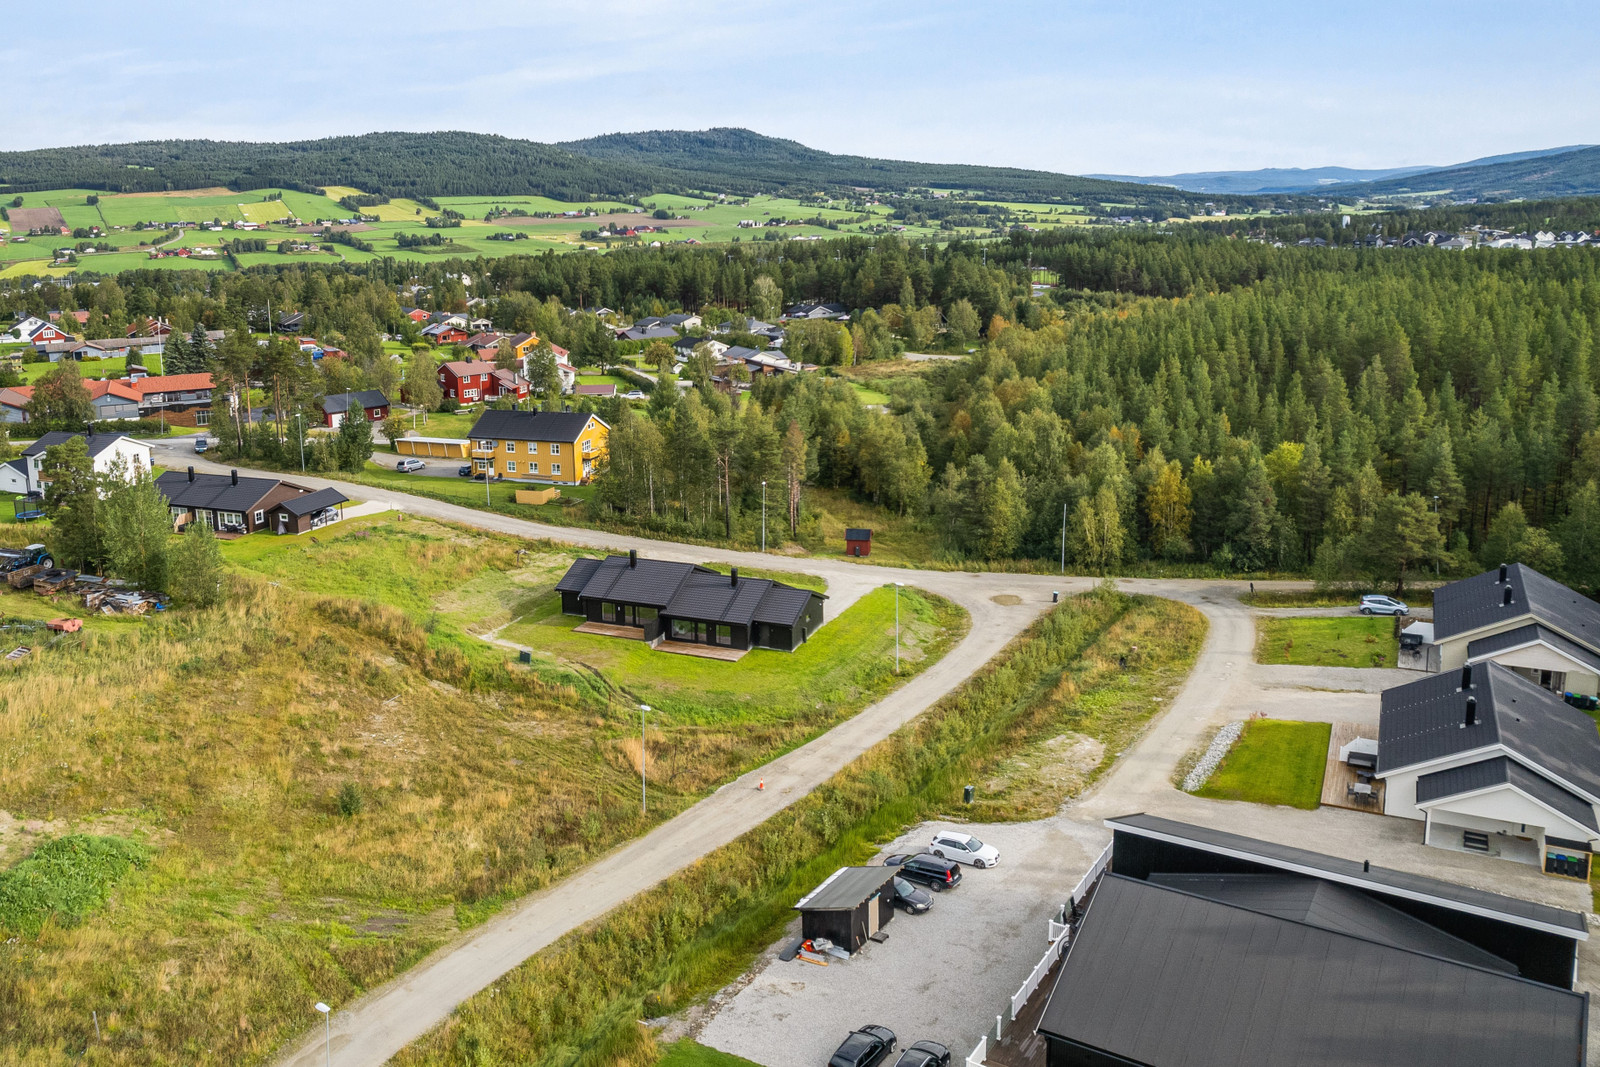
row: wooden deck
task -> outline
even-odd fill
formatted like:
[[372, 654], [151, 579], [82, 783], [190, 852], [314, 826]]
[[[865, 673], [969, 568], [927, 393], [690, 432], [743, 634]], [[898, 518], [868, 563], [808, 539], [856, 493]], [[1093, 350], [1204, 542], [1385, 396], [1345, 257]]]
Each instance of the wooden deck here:
[[578, 633], [592, 634], [638, 640], [644, 640], [645, 635], [643, 628], [599, 622], [586, 622], [574, 628], [573, 632]]
[[1370, 800], [1350, 795], [1348, 789], [1359, 781], [1355, 769], [1339, 760], [1339, 749], [1359, 736], [1373, 737], [1376, 732], [1373, 727], [1344, 722], [1334, 722], [1332, 726], [1322, 791], [1321, 804], [1377, 814], [1383, 813], [1384, 783], [1375, 779], [1371, 783], [1375, 792]]
[[659, 651], [690, 656], [733, 662], [740, 660], [746, 655], [748, 650], [664, 639], [655, 643], [653, 647]]
[[1015, 1020], [1007, 1023], [1002, 1040], [994, 1041], [991, 1026], [990, 1041], [984, 1062], [987, 1067], [1046, 1067], [1048, 1048], [1046, 1040], [1037, 1034], [1036, 1030], [1059, 975], [1065, 957], [1065, 953], [1052, 967]]

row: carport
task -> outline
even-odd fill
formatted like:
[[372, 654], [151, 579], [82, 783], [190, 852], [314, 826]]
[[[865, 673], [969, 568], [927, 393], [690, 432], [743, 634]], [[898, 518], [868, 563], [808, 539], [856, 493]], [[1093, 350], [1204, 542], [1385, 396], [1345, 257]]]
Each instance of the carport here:
[[852, 954], [892, 919], [894, 895], [892, 883], [897, 869], [885, 866], [841, 868], [795, 905], [802, 917], [802, 936], [806, 939], [825, 938]]

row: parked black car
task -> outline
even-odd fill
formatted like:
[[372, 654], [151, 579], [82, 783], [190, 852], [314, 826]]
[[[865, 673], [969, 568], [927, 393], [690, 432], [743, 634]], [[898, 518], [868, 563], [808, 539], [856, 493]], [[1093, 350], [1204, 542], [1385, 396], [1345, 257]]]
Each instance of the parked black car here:
[[472, 468], [470, 464], [464, 464], [460, 466], [459, 465], [457, 473], [459, 477], [470, 477], [472, 474]]
[[876, 1024], [868, 1024], [850, 1033], [829, 1060], [828, 1067], [877, 1067], [894, 1051], [897, 1039], [892, 1030]]
[[903, 878], [898, 876], [893, 879], [894, 904], [909, 913], [916, 914], [924, 913], [930, 908], [933, 901], [932, 894], [926, 890], [918, 888]]
[[913, 855], [907, 854], [892, 855], [885, 860], [886, 865], [901, 867], [901, 874], [906, 879], [924, 884], [936, 891], [942, 891], [959, 885], [963, 877], [958, 864], [927, 853]]
[[949, 1050], [941, 1044], [933, 1041], [922, 1040], [915, 1043], [902, 1052], [894, 1067], [949, 1067], [951, 1056]]

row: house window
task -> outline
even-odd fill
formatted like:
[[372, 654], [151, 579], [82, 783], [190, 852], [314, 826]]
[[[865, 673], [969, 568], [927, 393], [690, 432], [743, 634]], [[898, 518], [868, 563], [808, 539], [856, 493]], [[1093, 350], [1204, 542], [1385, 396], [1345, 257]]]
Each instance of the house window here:
[[476, 461], [476, 469], [480, 471], [486, 471], [489, 467], [489, 463], [485, 460], [480, 459]]
[[257, 526], [264, 524], [265, 517], [264, 510], [257, 510], [254, 514], [254, 522]]
[[652, 607], [636, 606], [634, 612], [636, 624], [642, 626], [650, 622], [654, 622], [658, 617], [658, 610]]
[[715, 643], [721, 645], [730, 646], [732, 643], [732, 629], [730, 625], [720, 624], [715, 627]]
[[562, 473], [562, 465], [558, 463], [551, 464], [551, 475], [554, 477], [559, 477]]
[[517, 469], [516, 461], [509, 461], [509, 460], [504, 463], [506, 473], [516, 473]]
[[538, 441], [533, 441], [528, 443], [528, 452], [530, 455], [534, 455], [538, 454]]
[[561, 455], [561, 448], [560, 443], [552, 442], [549, 446], [550, 455]]
[[695, 634], [695, 624], [691, 621], [679, 619], [672, 619], [670, 626], [672, 639], [693, 641]]
[[582, 452], [588, 453], [592, 452], [593, 442], [587, 439], [582, 442]]
[[516, 453], [516, 441], [508, 441], [504, 443], [504, 450], [508, 453]]
[[602, 601], [601, 606], [601, 620], [607, 622], [612, 622], [616, 621], [617, 613], [617, 607], [614, 603]]
[[195, 411], [196, 426], [199, 427], [209, 425], [211, 411], [207, 410]]

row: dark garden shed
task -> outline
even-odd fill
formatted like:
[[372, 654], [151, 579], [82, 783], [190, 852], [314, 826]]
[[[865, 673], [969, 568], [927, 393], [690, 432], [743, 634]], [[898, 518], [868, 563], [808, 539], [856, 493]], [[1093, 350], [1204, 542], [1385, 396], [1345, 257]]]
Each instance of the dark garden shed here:
[[825, 938], [852, 954], [893, 918], [895, 868], [886, 866], [842, 867], [794, 906], [802, 915], [802, 936], [807, 939]]

